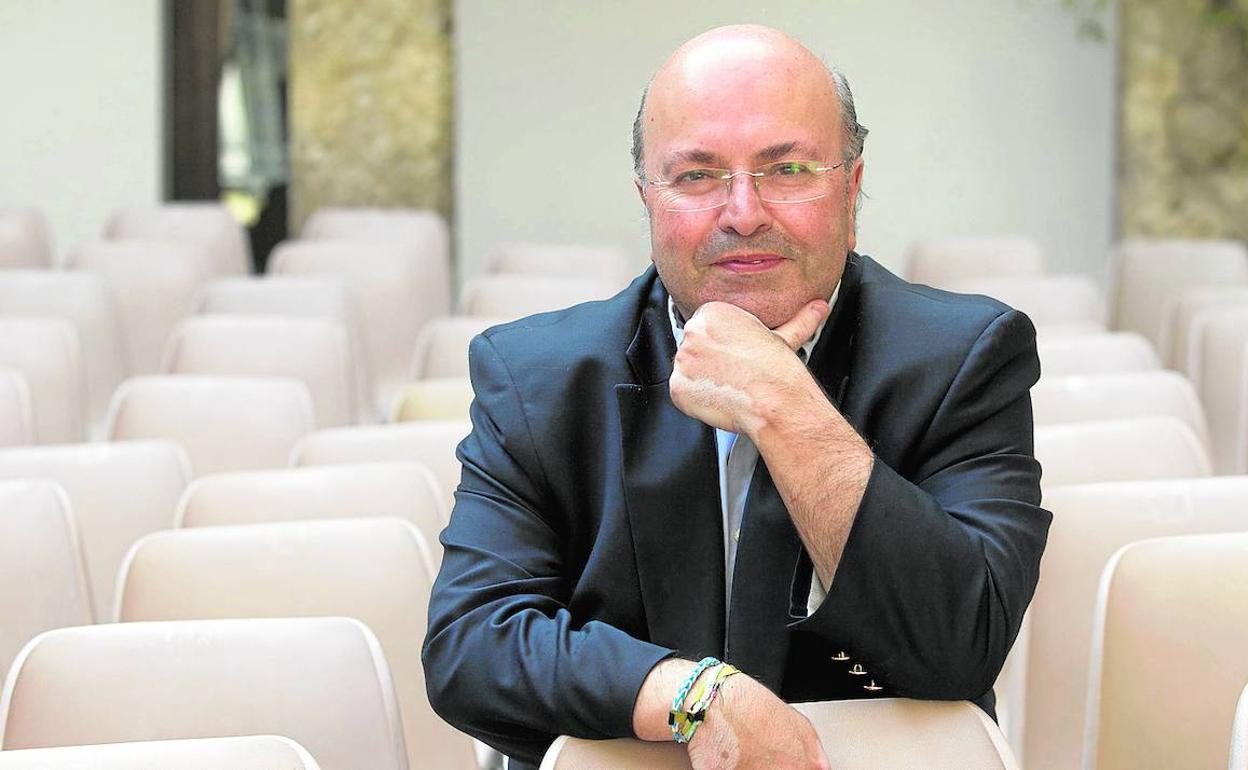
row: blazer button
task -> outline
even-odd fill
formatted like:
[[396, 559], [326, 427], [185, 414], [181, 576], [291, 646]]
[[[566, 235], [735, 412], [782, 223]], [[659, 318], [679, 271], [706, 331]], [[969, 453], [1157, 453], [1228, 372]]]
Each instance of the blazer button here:
[[864, 685], [864, 690], [871, 692], [877, 692], [881, 691], [884, 687], [876, 685], [873, 678], [868, 685]]
[[849, 656], [843, 651], [839, 651], [837, 654], [830, 656], [830, 660], [835, 661], [844, 662], [849, 660]]
[[861, 664], [856, 663], [850, 668], [848, 673], [852, 675], [859, 676], [866, 675], [867, 671], [863, 668]]

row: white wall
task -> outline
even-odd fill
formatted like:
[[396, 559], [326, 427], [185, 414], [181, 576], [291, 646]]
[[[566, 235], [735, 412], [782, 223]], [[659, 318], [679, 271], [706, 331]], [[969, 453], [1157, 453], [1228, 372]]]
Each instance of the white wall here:
[[1034, 237], [1046, 248], [1052, 271], [1084, 271], [1100, 277], [1113, 229], [1116, 44], [1100, 43], [1079, 40], [1076, 19], [1055, 0], [963, 0], [955, 4], [905, 0], [788, 0], [763, 4], [746, 0], [692, 3], [669, 0], [455, 0], [455, 32], [457, 77], [456, 230], [463, 275], [481, 271], [498, 243], [514, 240], [614, 241], [634, 249], [641, 265], [649, 254], [645, 220], [631, 182], [630, 130], [640, 93], [651, 74], [682, 41], [719, 23], [762, 22], [788, 31], [846, 73], [855, 92], [859, 118], [872, 131], [866, 144], [865, 201], [860, 218], [859, 249], [895, 269], [903, 267], [906, 246], [915, 238], [930, 234], [1019, 234]]
[[50, 221], [55, 251], [61, 255], [76, 243], [98, 237], [110, 212], [123, 205], [156, 203], [162, 196], [162, 151], [161, 137], [162, 51], [160, 0], [0, 0], [0, 159], [0, 205], [28, 205], [41, 209]]

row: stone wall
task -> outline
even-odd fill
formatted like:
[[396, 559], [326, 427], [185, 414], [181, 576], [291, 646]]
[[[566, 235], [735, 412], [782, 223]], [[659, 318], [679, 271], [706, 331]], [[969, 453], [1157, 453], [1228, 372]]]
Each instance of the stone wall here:
[[320, 206], [334, 205], [434, 207], [450, 219], [452, 203], [452, 124], [453, 92], [450, 0], [291, 0], [288, 16], [290, 60], [289, 124], [291, 152], [291, 232], [297, 233], [307, 215]]
[[1182, 236], [1248, 239], [1248, 0], [1123, 0], [1121, 7], [1121, 89], [1119, 199], [1120, 231], [1123, 236]]

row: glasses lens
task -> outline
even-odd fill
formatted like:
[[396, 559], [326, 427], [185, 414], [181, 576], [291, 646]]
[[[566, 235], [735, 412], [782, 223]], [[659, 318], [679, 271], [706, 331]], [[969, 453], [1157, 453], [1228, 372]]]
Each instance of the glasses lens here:
[[664, 189], [666, 196], [666, 209], [674, 211], [695, 211], [712, 208], [722, 205], [727, 201], [725, 179], [730, 172], [720, 169], [687, 169], [674, 175]]
[[757, 180], [760, 197], [767, 202], [795, 202], [801, 200], [808, 200], [812, 194], [817, 195], [821, 193], [819, 185], [824, 172], [817, 163], [804, 161], [783, 161], [760, 168], [762, 175]]

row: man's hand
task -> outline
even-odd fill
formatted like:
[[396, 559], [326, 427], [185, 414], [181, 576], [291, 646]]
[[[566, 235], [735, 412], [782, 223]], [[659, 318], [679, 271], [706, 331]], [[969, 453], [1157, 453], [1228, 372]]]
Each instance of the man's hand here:
[[826, 770], [831, 767], [817, 734], [809, 720], [775, 695], [763, 685], [743, 674], [737, 674], [725, 680], [717, 697], [708, 710], [707, 718], [698, 729], [688, 747], [691, 763], [695, 770], [739, 768], [817, 769]]
[[804, 306], [788, 321], [773, 331], [748, 312], [728, 303], [712, 301], [701, 306], [685, 324], [683, 341], [677, 353], [669, 386], [673, 402], [682, 412], [716, 428], [751, 435], [766, 423], [771, 409], [781, 408], [786, 395], [818, 387], [794, 353], [811, 338], [829, 312], [828, 303], [815, 299]]

